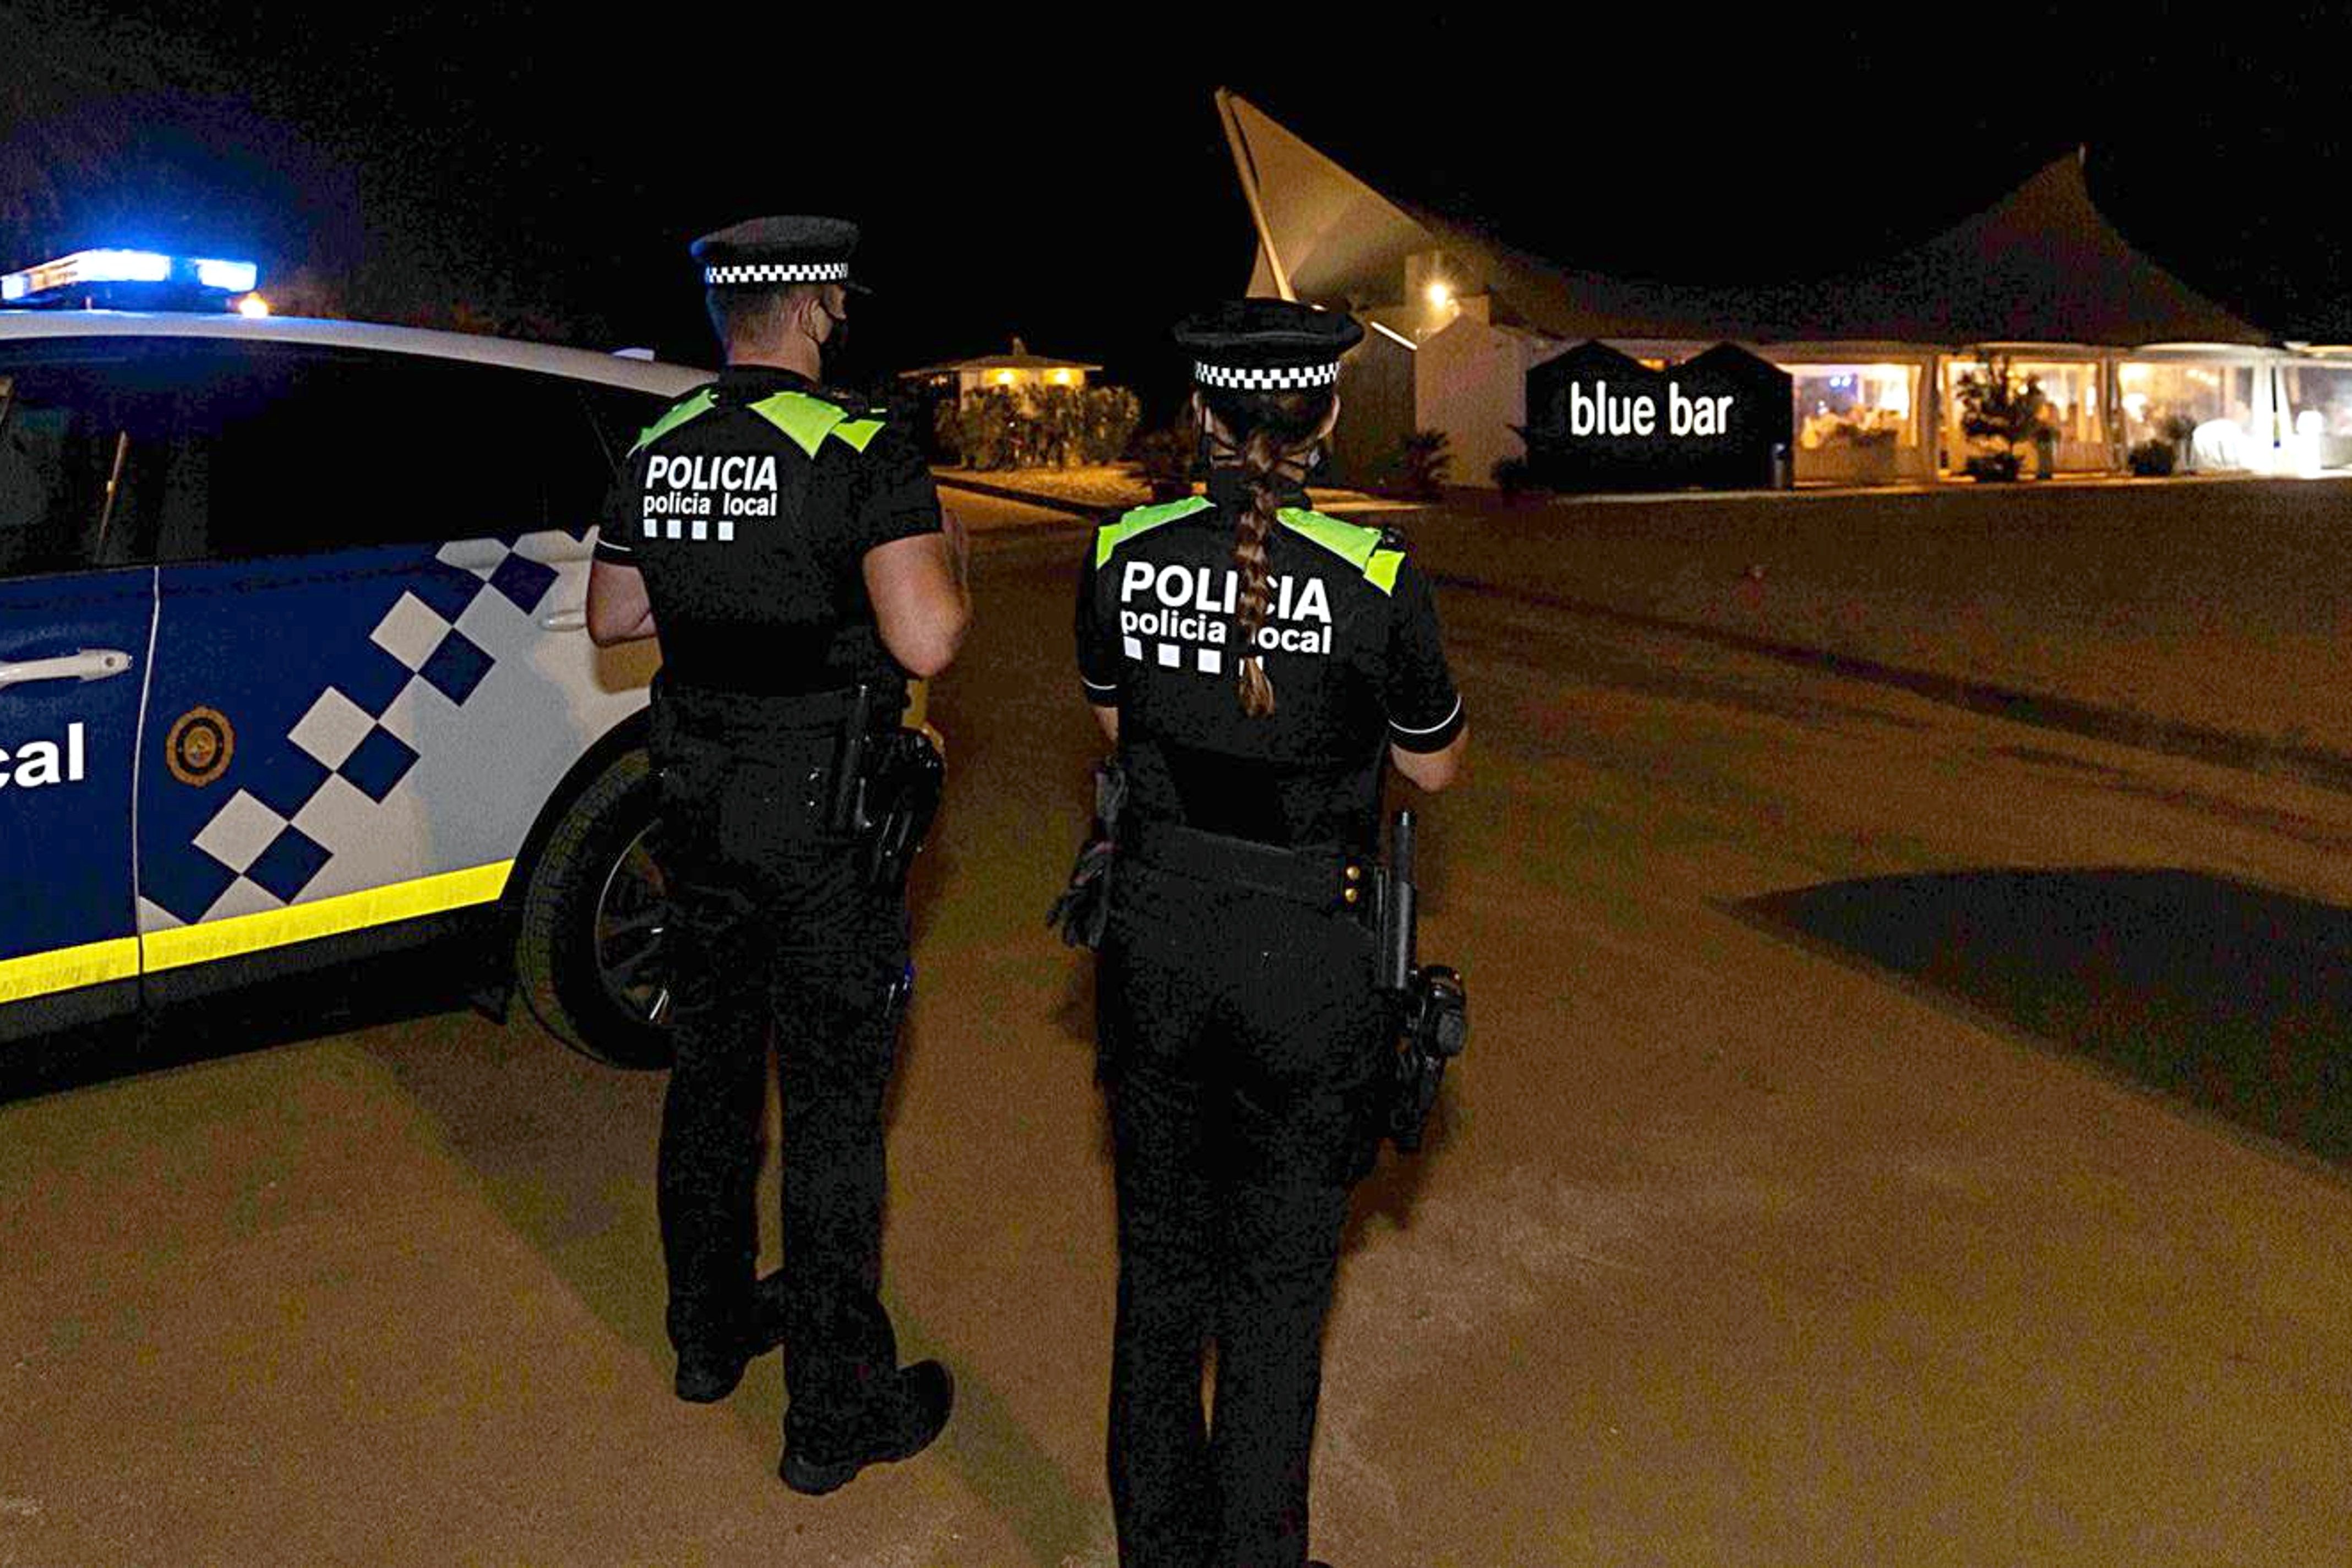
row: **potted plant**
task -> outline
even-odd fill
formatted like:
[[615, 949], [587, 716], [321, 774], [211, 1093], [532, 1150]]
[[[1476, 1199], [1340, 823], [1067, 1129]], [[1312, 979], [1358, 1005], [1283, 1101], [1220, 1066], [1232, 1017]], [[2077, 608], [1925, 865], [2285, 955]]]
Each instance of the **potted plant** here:
[[1490, 476], [1496, 487], [1505, 497], [1515, 498], [1527, 493], [1537, 488], [1529, 458], [1514, 455], [1498, 459], [1491, 468]]
[[1962, 374], [1957, 386], [1962, 432], [1973, 441], [1990, 444], [1990, 449], [1969, 456], [1964, 471], [1979, 481], [2015, 480], [2021, 466], [2020, 446], [2033, 439], [2047, 403], [2036, 375], [2016, 376], [2007, 356], [1996, 354]]

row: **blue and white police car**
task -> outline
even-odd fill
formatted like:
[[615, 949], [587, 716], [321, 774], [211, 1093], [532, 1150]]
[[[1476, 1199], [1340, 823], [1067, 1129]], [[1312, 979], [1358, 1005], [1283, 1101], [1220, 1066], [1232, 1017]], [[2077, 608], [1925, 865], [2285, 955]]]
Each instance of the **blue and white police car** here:
[[469, 335], [237, 313], [257, 282], [250, 264], [93, 250], [0, 279], [0, 1043], [421, 942], [456, 940], [490, 984], [513, 984], [551, 1032], [594, 1056], [630, 1066], [664, 1063], [660, 879], [642, 847], [653, 804], [643, 745], [650, 645], [599, 652], [585, 635], [582, 605], [599, 503], [616, 460], [664, 404], [710, 373], [635, 359]]

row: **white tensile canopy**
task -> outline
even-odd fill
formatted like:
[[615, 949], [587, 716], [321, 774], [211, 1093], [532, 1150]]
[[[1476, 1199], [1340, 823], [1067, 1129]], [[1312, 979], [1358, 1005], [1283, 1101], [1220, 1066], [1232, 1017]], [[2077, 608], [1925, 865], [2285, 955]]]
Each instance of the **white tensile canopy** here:
[[1691, 287], [1612, 278], [1529, 255], [1381, 193], [1243, 98], [1221, 90], [1216, 99], [1261, 237], [1249, 291], [1365, 309], [1401, 302], [1406, 258], [1436, 250], [1472, 273], [1493, 301], [1492, 320], [1562, 339], [1766, 342], [1867, 342], [1957, 348], [1978, 343], [2051, 343], [2120, 349], [2159, 343], [2268, 345], [2270, 336], [2183, 283], [2126, 241], [2090, 200], [2079, 151], [2054, 161], [1995, 205], [1925, 244], [1841, 278], [1740, 289]]

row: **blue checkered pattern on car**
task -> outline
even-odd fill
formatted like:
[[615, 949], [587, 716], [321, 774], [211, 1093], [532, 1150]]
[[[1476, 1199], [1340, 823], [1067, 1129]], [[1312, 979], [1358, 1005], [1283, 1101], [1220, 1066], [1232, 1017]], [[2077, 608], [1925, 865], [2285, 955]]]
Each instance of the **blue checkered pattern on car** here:
[[289, 823], [246, 870], [245, 875], [280, 900], [290, 903], [331, 857], [328, 850]]
[[[443, 545], [362, 550], [297, 561], [165, 569], [163, 616], [150, 710], [158, 736], [175, 715], [201, 703], [233, 715], [236, 751], [220, 785], [142, 789], [142, 810], [163, 818], [142, 826], [140, 895], [184, 923], [256, 907], [255, 889], [278, 904], [296, 902], [331, 859], [331, 850], [294, 822], [308, 810], [343, 818], [389, 801], [421, 759], [416, 749], [383, 722], [402, 697], [422, 684], [460, 708], [476, 698], [497, 660], [456, 624], [478, 604], [502, 604], [513, 616], [535, 616], [560, 577], [555, 568], [515, 551], [524, 534]], [[331, 780], [356, 793], [326, 801]], [[184, 571], [187, 588], [175, 594], [175, 573]]]
[[370, 731], [336, 772], [379, 805], [385, 800], [418, 760], [418, 753], [397, 736], [379, 727]]

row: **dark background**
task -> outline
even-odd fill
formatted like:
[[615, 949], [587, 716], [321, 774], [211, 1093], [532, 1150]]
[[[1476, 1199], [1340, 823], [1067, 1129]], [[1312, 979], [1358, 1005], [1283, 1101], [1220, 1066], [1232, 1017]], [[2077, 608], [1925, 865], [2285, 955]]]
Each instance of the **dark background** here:
[[[707, 363], [711, 356], [683, 245], [696, 233], [767, 210], [836, 211], [866, 225], [857, 346], [868, 373], [999, 349], [1016, 331], [1037, 352], [1097, 361], [1160, 403], [1177, 388], [1163, 330], [1182, 310], [1245, 283], [1255, 241], [1210, 94], [1228, 85], [1383, 189], [1579, 267], [1681, 280], [1730, 282], [1828, 277], [1926, 237], [1995, 200], [2049, 159], [2086, 142], [2092, 193], [2130, 239], [2194, 285], [2284, 339], [2352, 342], [2351, 33], [2342, 7], [1909, 8], [1864, 30], [1826, 7], [1785, 6], [1733, 27], [1671, 5], [1598, 22], [1570, 7], [1427, 14], [1147, 6], [1059, 15], [1024, 5], [936, 12], [876, 5], [751, 13], [648, 5], [636, 24], [589, 23], [577, 8], [413, 6], [394, 15], [280, 3], [110, 8], [0, 2], [0, 260], [12, 266], [96, 243], [255, 257], [278, 299], [375, 319], [467, 325]], [[1345, 38], [1314, 20], [1347, 16]]]

